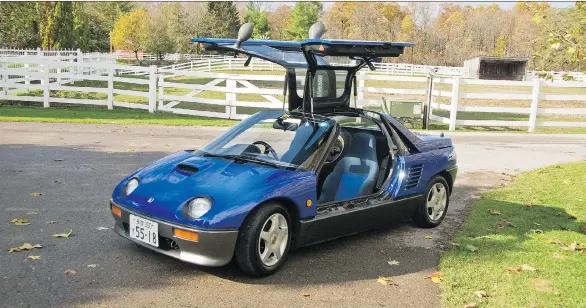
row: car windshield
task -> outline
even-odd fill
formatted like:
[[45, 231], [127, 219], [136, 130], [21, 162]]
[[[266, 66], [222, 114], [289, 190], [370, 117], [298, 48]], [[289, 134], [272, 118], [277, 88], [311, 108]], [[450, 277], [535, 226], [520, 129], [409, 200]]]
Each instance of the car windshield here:
[[296, 169], [308, 169], [312, 161], [320, 158], [318, 153], [322, 152], [333, 129], [335, 121], [328, 119], [316, 119], [299, 117], [287, 114], [282, 111], [262, 111], [244, 120], [200, 149], [199, 154], [206, 156], [220, 157], [283, 168]]

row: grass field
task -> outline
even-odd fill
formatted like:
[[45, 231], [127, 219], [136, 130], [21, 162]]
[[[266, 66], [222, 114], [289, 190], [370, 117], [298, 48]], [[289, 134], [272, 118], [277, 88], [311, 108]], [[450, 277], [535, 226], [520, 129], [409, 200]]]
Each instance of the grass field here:
[[586, 307], [586, 161], [548, 167], [522, 174], [515, 178], [511, 185], [485, 194], [472, 207], [470, 215], [460, 231], [456, 234], [451, 249], [441, 255], [440, 270], [444, 279], [441, 283], [445, 307], [462, 307], [467, 304], [475, 303], [479, 307]]
[[117, 108], [113, 110], [97, 107], [56, 107], [46, 108], [29, 106], [9, 105], [0, 103], [0, 121], [21, 122], [36, 122], [69, 123], [106, 124], [150, 124], [180, 126], [233, 126], [238, 121], [165, 113], [148, 113], [147, 111], [121, 108]]

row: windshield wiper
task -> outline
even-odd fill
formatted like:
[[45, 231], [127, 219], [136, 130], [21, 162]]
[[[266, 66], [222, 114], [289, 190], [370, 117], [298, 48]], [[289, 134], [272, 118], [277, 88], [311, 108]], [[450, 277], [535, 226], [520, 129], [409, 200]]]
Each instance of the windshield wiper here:
[[210, 157], [215, 157], [228, 159], [233, 160], [236, 162], [250, 162], [273, 167], [277, 168], [282, 167], [289, 167], [280, 164], [264, 160], [249, 156], [238, 155], [226, 154], [217, 154], [206, 152], [204, 152], [203, 156]]

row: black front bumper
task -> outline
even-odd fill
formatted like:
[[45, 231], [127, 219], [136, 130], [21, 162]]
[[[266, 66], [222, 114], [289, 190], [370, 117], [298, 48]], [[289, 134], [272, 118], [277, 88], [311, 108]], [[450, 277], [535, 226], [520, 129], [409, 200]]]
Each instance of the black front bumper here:
[[[114, 231], [120, 235], [132, 241], [152, 250], [175, 258], [186, 262], [206, 266], [222, 266], [230, 262], [233, 256], [238, 234], [238, 230], [227, 230], [217, 231], [203, 230], [174, 224], [141, 214], [137, 213], [110, 201], [110, 206], [114, 205], [121, 209], [121, 218], [113, 214], [115, 222], [114, 227]], [[142, 217], [157, 223], [159, 237], [158, 239], [159, 247], [153, 246], [130, 237], [129, 228], [129, 216], [130, 214]], [[196, 242], [190, 241], [174, 237], [174, 228], [192, 231], [198, 233], [200, 239]]]

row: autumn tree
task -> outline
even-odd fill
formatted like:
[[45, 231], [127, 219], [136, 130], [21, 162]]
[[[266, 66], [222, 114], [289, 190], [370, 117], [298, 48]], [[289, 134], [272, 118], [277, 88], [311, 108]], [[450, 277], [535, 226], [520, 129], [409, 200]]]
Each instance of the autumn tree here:
[[289, 27], [289, 23], [290, 17], [292, 11], [291, 7], [286, 5], [282, 5], [272, 12], [268, 12], [268, 16], [267, 16], [269, 23], [270, 28], [271, 38], [277, 40], [282, 40], [286, 38], [285, 36], [286, 34], [285, 30]]
[[308, 33], [310, 26], [317, 22], [323, 8], [322, 4], [319, 2], [296, 2], [296, 3], [290, 17], [290, 27], [286, 31], [287, 38], [291, 40], [298, 41], [308, 38]]
[[146, 46], [148, 38], [149, 25], [147, 12], [143, 9], [139, 9], [123, 15], [116, 21], [111, 36], [113, 45], [116, 49], [127, 50], [133, 50], [135, 57], [138, 61], [138, 51], [143, 50]]
[[355, 9], [361, 4], [357, 2], [336, 2], [324, 13], [324, 23], [326, 27], [327, 31], [326, 35], [328, 38], [341, 39], [349, 39], [352, 29], [356, 25], [353, 25], [351, 21], [352, 21]]

